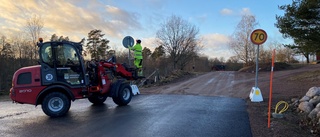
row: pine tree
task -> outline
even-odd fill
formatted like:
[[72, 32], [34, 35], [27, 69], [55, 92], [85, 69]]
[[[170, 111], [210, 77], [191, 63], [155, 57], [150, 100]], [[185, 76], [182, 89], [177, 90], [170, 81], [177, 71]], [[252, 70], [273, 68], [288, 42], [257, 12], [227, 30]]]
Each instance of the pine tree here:
[[88, 34], [88, 42], [86, 46], [87, 49], [90, 54], [92, 59], [99, 59], [97, 60], [104, 58], [106, 55], [106, 50], [109, 49], [108, 42], [109, 44], [109, 40], [108, 40], [102, 37], [106, 34], [102, 34], [102, 31], [96, 29], [91, 31]]
[[277, 22], [275, 25], [283, 35], [284, 38], [291, 38], [295, 41], [293, 45], [285, 45], [293, 49], [295, 49], [296, 53], [300, 53], [304, 55], [307, 59], [307, 63], [309, 63], [309, 55], [314, 53], [320, 50], [318, 44], [320, 41], [319, 37], [320, 35], [320, 4], [319, 0], [293, 0], [292, 4], [283, 5], [278, 8], [286, 13], [282, 16], [276, 16]]

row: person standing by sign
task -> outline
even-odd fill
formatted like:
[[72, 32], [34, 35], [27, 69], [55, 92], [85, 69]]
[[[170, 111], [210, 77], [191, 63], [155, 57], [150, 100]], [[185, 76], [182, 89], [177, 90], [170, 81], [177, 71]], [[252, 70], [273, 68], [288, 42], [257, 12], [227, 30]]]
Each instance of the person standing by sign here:
[[133, 47], [130, 48], [129, 46], [130, 50], [133, 50], [134, 52], [134, 64], [139, 71], [138, 70], [138, 75], [141, 76], [142, 76], [142, 59], [143, 61], [142, 50], [141, 41], [142, 40], [138, 39], [137, 38], [136, 43]]

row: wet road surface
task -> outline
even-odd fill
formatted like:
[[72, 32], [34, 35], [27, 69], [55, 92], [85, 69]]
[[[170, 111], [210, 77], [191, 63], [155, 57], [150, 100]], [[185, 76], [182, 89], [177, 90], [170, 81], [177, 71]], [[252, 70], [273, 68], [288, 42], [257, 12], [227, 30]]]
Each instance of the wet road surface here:
[[118, 107], [113, 103], [111, 98], [108, 98], [104, 105], [98, 106], [94, 106], [85, 99], [73, 101], [69, 112], [66, 116], [58, 118], [51, 118], [42, 113], [41, 106], [35, 107], [31, 105], [14, 104], [10, 102], [0, 102], [0, 137], [20, 136], [27, 137], [31, 136], [60, 137], [64, 136], [69, 137], [92, 136], [97, 137], [102, 136], [115, 137], [119, 136], [126, 137], [187, 137], [191, 136], [204, 137], [224, 137], [239, 136], [252, 137], [246, 106], [245, 100], [237, 98], [197, 96], [189, 95], [139, 95], [134, 97], [128, 106]]

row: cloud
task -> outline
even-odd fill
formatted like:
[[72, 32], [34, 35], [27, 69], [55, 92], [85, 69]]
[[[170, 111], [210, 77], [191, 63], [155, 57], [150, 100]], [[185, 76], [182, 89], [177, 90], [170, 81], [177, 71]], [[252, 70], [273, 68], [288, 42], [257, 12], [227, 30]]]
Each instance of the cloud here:
[[203, 43], [207, 45], [207, 47], [214, 48], [220, 47], [220, 45], [223, 45], [228, 44], [229, 40], [228, 36], [226, 36], [222, 34], [214, 33], [216, 34], [207, 34], [202, 36], [203, 39], [205, 43]]
[[136, 29], [140, 27], [140, 22], [135, 20], [136, 14], [128, 12], [117, 7], [104, 4], [100, 3], [97, 1], [83, 1], [77, 4], [73, 1], [65, 1], [61, 0], [53, 1], [49, 1], [29, 0], [27, 1], [21, 1], [18, 3], [14, 1], [1, 1], [0, 8], [0, 28], [5, 28], [2, 33], [10, 32], [19, 28], [19, 30], [23, 30], [27, 19], [35, 15], [40, 16], [44, 23], [44, 29], [45, 33], [51, 35], [47, 37], [49, 37], [53, 34], [68, 36], [71, 38], [78, 38], [75, 40], [79, 40], [82, 38], [87, 36], [88, 32], [94, 29], [100, 29], [108, 37], [122, 39], [122, 33]]
[[[106, 15], [110, 15], [112, 19], [116, 21], [116, 23], [120, 23], [119, 22], [123, 25], [120, 26], [127, 28], [130, 26], [137, 27], [135, 28], [140, 28], [140, 24], [135, 20], [139, 17], [136, 16], [139, 14], [130, 13], [126, 11], [120, 9], [116, 7], [110, 5], [106, 5], [106, 10], [108, 14]], [[123, 26], [124, 25], [126, 26]]]
[[234, 12], [230, 9], [225, 8], [221, 10], [220, 13], [220, 14], [225, 15], [230, 15]]
[[205, 22], [207, 19], [208, 18], [207, 14], [203, 14], [203, 15], [196, 16], [196, 20], [200, 22], [201, 23]]
[[158, 38], [152, 37], [148, 37], [150, 38], [144, 38], [140, 39], [142, 40], [142, 46], [149, 48], [151, 51], [154, 51], [155, 48], [159, 46], [157, 45], [156, 40]]
[[204, 46], [202, 52], [204, 54], [211, 58], [219, 57], [223, 57], [226, 59], [227, 59], [232, 56], [232, 53], [230, 52], [228, 47], [229, 37], [225, 35], [216, 33], [214, 34], [207, 34], [202, 36], [202, 38]]
[[[125, 0], [126, 4], [142, 11], [147, 9], [156, 11], [163, 10], [164, 10], [165, 5], [173, 3], [171, 2], [173, 1], [163, 0]], [[113, 0], [117, 2], [119, 1], [115, 0]]]
[[250, 10], [249, 8], [242, 8], [240, 14], [243, 15], [253, 15]]

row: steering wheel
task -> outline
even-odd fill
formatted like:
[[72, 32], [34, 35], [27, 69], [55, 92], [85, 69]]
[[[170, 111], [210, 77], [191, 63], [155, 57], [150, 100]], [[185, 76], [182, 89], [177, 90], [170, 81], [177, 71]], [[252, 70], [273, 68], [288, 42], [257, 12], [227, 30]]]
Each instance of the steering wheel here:
[[68, 58], [66, 64], [64, 65], [75, 65], [75, 63], [71, 60]]

